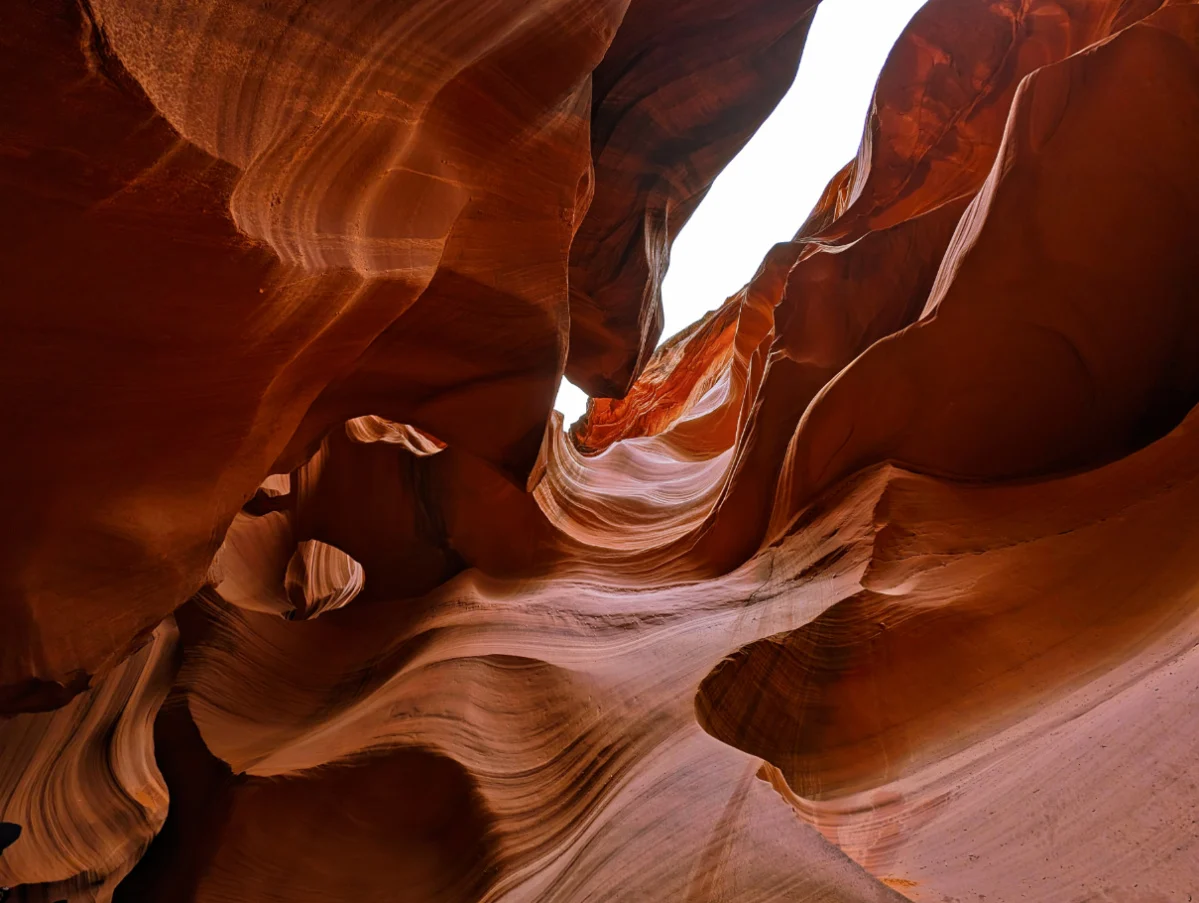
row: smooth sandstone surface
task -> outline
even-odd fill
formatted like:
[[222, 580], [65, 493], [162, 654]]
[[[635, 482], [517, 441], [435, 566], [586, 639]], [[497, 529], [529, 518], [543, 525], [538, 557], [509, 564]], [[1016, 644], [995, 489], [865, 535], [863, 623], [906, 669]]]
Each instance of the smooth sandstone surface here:
[[[0, 519], [0, 898], [41, 903], [368, 903], [388, 901], [850, 901], [1183, 903], [1199, 895], [1199, 520], [1199, 264], [1192, 237], [1199, 218], [1199, 5], [1175, 0], [931, 0], [910, 22], [882, 70], [858, 155], [838, 173], [793, 239], [774, 246], [738, 295], [660, 347], [660, 285], [673, 239], [715, 178], [790, 85], [816, 3], [619, 0], [269, 0], [14, 0], [0, 9], [0, 321], [4, 491]], [[550, 405], [563, 373], [597, 397], [568, 432]]]

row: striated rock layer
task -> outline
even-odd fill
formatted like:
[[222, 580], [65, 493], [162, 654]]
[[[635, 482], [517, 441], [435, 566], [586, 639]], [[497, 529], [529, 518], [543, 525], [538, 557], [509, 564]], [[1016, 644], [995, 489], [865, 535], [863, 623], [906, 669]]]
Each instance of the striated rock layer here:
[[[1199, 714], [1199, 298], [1193, 235], [1199, 216], [1199, 5], [1175, 0], [930, 0], [903, 32], [880, 77], [859, 153], [833, 180], [792, 241], [775, 245], [741, 293], [657, 350], [660, 284], [678, 228], [791, 82], [815, 4], [553, 0], [362, 2], [339, 0], [14, 0], [0, 9], [0, 151], [5, 495], [0, 526], [0, 896], [29, 901], [687, 901], [1181, 901], [1199, 892]], [[550, 406], [564, 372], [598, 397], [568, 434]]]

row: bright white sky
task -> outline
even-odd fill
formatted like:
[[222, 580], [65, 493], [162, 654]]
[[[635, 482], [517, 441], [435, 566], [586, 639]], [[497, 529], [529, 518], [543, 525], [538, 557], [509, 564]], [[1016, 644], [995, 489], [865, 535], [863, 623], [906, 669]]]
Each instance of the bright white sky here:
[[[709, 193], [675, 241], [662, 291], [665, 314], [664, 339], [679, 331], [738, 291], [753, 275], [768, 249], [777, 242], [789, 240], [807, 217], [830, 178], [856, 154], [876, 79], [895, 40], [924, 0], [823, 0], [817, 11], [794, 84], [764, 124], [715, 181]], [[585, 411], [587, 396], [564, 379], [555, 406], [564, 415], [567, 427]]]

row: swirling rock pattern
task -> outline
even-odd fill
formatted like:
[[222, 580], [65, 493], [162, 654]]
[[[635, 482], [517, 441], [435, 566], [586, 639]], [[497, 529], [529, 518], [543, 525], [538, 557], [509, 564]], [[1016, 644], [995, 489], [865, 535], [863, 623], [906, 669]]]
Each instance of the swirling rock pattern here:
[[156, 628], [150, 641], [119, 664], [103, 681], [53, 712], [21, 714], [0, 723], [0, 747], [5, 751], [0, 766], [0, 820], [20, 828], [18, 837], [0, 858], [0, 885], [25, 884], [28, 899], [109, 900], [117, 883], [137, 862], [165, 821], [169, 793], [154, 758], [153, 723], [175, 677], [177, 630], [169, 618]]
[[[791, 81], [816, 4], [552, 0], [505, 2], [16, 0], [0, 9], [0, 142], [6, 483], [0, 575], [0, 885], [18, 901], [259, 901], [1005, 901], [1180, 903], [1199, 892], [1195, 691], [1199, 685], [1199, 277], [1191, 236], [1199, 219], [1199, 5], [1175, 0], [930, 0], [906, 28], [881, 73], [858, 155], [837, 174], [793, 240], [775, 245], [739, 294], [657, 350], [660, 283], [674, 234]], [[564, 372], [598, 396], [568, 434], [549, 405]]]

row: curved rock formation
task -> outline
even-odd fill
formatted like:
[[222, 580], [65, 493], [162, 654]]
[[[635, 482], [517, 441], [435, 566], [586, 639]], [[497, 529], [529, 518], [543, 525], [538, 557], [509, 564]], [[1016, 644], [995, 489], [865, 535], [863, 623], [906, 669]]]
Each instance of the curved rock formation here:
[[[0, 10], [0, 173], [5, 189], [3, 398], [7, 419], [0, 655], [0, 896], [39, 903], [481, 901], [1180, 901], [1199, 888], [1194, 693], [1199, 676], [1199, 321], [1192, 230], [1199, 217], [1199, 5], [1175, 0], [930, 0], [905, 29], [880, 76], [858, 156], [836, 175], [794, 239], [774, 246], [740, 293], [656, 351], [660, 286], [673, 236], [792, 80], [815, 3], [457, 2], [17, 0]], [[549, 406], [564, 372], [598, 396], [568, 434]]]
[[169, 618], [156, 628], [150, 642], [121, 662], [103, 681], [55, 711], [16, 715], [0, 723], [0, 820], [14, 827], [5, 832], [6, 849], [0, 857], [0, 885], [41, 885], [25, 889], [27, 899], [109, 899], [115, 886], [137, 862], [163, 824], [168, 806], [168, 791], [154, 759], [153, 723], [175, 676], [177, 631]]

